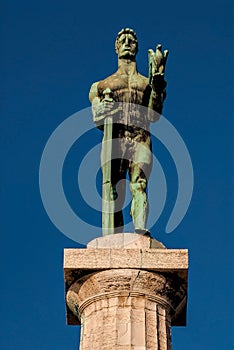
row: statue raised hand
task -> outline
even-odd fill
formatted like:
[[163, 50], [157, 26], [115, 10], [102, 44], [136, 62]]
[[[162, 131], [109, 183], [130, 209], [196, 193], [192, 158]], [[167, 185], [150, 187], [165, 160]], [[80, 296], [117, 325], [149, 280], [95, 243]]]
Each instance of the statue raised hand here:
[[162, 51], [162, 44], [157, 44], [155, 52], [151, 49], [148, 50], [149, 71], [149, 83], [154, 91], [161, 91], [166, 88], [166, 83], [164, 79], [164, 75], [166, 63], [168, 55], [168, 50], [166, 50]]

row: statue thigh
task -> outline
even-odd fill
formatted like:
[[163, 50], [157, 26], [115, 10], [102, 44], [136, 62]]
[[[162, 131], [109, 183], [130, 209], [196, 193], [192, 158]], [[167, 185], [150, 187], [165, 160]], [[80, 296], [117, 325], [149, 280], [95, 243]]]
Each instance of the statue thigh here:
[[152, 168], [152, 158], [151, 143], [147, 142], [136, 143], [136, 146], [132, 150], [131, 160], [129, 163], [129, 167], [128, 172], [129, 170], [130, 184], [130, 189], [133, 196], [135, 192], [146, 192], [148, 181]]
[[147, 187], [148, 179], [150, 175], [152, 168], [152, 159], [151, 142], [149, 138], [144, 141], [138, 142], [134, 142], [134, 138], [129, 146], [129, 141], [125, 138], [121, 138], [116, 140], [114, 144], [113, 154], [113, 158], [111, 162], [111, 179], [113, 190], [114, 192], [118, 192], [114, 195], [114, 199], [118, 197], [118, 206], [120, 211], [120, 204], [124, 204], [125, 197], [126, 183], [126, 174], [128, 171], [130, 182], [130, 189], [133, 195], [135, 191], [145, 192]]

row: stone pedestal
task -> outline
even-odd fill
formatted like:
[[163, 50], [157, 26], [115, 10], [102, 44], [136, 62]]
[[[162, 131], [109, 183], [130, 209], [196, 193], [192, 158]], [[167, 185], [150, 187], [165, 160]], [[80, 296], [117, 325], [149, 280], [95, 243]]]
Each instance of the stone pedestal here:
[[99, 238], [89, 243], [87, 249], [64, 249], [64, 268], [66, 288], [67, 314], [67, 324], [81, 324], [80, 350], [125, 350], [129, 349], [140, 350], [171, 350], [171, 325], [185, 325], [186, 321], [187, 280], [188, 258], [188, 250], [176, 250], [166, 249], [161, 243], [144, 236], [133, 234], [118, 234]]

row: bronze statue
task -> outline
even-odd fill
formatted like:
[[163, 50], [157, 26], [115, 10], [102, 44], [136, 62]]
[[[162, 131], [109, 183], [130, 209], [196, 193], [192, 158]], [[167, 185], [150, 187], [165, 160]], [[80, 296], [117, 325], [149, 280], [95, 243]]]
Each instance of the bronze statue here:
[[92, 85], [89, 96], [92, 106], [93, 119], [97, 127], [104, 130], [102, 153], [103, 189], [103, 217], [102, 221], [103, 235], [108, 234], [122, 232], [124, 224], [122, 210], [125, 197], [125, 183], [126, 175], [128, 171], [130, 182], [130, 190], [132, 195], [131, 214], [136, 233], [149, 234], [146, 226], [149, 206], [146, 191], [148, 179], [152, 168], [151, 138], [149, 129], [150, 123], [158, 120], [162, 111], [164, 100], [166, 96], [164, 74], [165, 67], [168, 51], [162, 52], [162, 45], [157, 45], [156, 52], [150, 49], [148, 53], [149, 63], [149, 78], [142, 75], [137, 71], [136, 62], [136, 57], [138, 50], [138, 43], [136, 34], [132, 29], [124, 28], [118, 34], [115, 44], [115, 49], [118, 56], [118, 70], [108, 77]]

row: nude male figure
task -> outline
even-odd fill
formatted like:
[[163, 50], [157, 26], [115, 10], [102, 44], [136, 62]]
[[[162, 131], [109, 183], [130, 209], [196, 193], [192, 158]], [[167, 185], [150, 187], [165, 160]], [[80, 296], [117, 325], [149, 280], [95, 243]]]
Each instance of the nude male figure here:
[[[148, 180], [152, 167], [151, 139], [150, 134], [150, 123], [158, 120], [162, 111], [164, 101], [166, 94], [165, 90], [166, 84], [163, 72], [154, 71], [150, 83], [148, 78], [140, 74], [137, 70], [136, 61], [136, 57], [138, 50], [138, 41], [135, 33], [132, 29], [124, 28], [118, 34], [115, 44], [115, 49], [118, 56], [118, 68], [116, 72], [108, 77], [92, 85], [90, 90], [89, 97], [92, 104], [93, 119], [98, 127], [103, 128], [103, 119], [107, 116], [112, 115], [113, 125], [112, 138], [115, 140], [111, 164], [111, 184], [113, 200], [119, 199], [114, 212], [114, 233], [122, 232], [124, 226], [122, 208], [125, 196], [125, 182], [126, 174], [128, 171], [130, 182], [130, 190], [132, 195], [131, 214], [136, 233], [149, 233], [146, 227], [149, 207], [146, 191]], [[112, 99], [104, 99], [107, 89], [111, 95]], [[162, 54], [162, 62], [165, 68], [165, 58]], [[118, 105], [122, 105], [121, 110]]]

